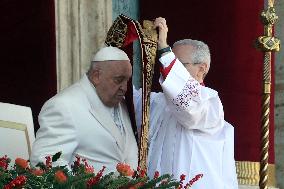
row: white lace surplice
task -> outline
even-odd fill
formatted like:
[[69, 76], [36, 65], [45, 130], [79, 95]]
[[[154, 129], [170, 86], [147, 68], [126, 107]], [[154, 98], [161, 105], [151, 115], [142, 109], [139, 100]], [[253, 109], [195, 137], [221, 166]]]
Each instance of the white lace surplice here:
[[[203, 178], [193, 185], [192, 189], [222, 189], [224, 188], [233, 189], [237, 188], [237, 183], [234, 156], [234, 129], [230, 124], [224, 121], [224, 116], [223, 107], [216, 91], [207, 87], [202, 86], [194, 79], [190, 75], [178, 59], [177, 59], [165, 81], [160, 82], [164, 93], [151, 93], [150, 124], [150, 129], [149, 138], [150, 144], [148, 162], [148, 172], [149, 176], [153, 176], [156, 170], [163, 174], [173, 174], [178, 181], [181, 174], [185, 174], [186, 178], [185, 183], [198, 174], [203, 174]], [[137, 90], [134, 96], [137, 121], [137, 125], [141, 126], [141, 94]], [[175, 57], [173, 53], [170, 53], [160, 59], [161, 62], [171, 62]]]

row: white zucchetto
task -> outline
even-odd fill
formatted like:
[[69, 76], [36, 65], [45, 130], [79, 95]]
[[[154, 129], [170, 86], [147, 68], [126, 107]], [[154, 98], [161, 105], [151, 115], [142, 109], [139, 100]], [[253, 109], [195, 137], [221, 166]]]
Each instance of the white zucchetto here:
[[130, 61], [130, 60], [125, 52], [120, 49], [116, 47], [108, 46], [110, 47], [104, 47], [99, 50], [94, 56], [92, 61], [104, 61], [121, 60], [126, 60]]

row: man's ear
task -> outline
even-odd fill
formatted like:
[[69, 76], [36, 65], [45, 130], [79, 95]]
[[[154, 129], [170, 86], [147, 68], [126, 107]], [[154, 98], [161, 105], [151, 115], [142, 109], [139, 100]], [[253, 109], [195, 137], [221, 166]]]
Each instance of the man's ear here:
[[208, 69], [208, 65], [205, 63], [203, 63], [199, 66], [202, 66], [200, 68], [203, 73], [206, 73]]
[[100, 70], [99, 69], [96, 69], [92, 70], [92, 72], [90, 78], [94, 86], [97, 86], [95, 85], [99, 84], [100, 80]]
[[205, 63], [201, 63], [199, 66], [198, 76], [200, 77], [201, 75], [203, 77], [204, 74], [207, 73], [208, 67], [209, 66]]

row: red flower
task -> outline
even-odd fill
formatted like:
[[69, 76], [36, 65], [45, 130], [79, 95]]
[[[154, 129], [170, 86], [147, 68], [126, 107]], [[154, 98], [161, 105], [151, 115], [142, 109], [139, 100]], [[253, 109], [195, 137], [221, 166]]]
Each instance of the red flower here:
[[157, 179], [159, 176], [159, 172], [157, 171], [155, 171], [154, 175], [154, 179]]
[[51, 156], [47, 156], [45, 157], [46, 161], [46, 166], [48, 169], [52, 168], [52, 161]]
[[140, 170], [140, 172], [139, 177], [142, 178], [146, 176], [146, 171], [144, 170]]
[[0, 160], [0, 167], [1, 167], [6, 170], [7, 170], [8, 165], [10, 161], [10, 160], [7, 156], [6, 154], [5, 156], [1, 157]]
[[76, 156], [76, 161], [74, 161], [74, 166], [78, 167], [80, 164], [81, 160], [80, 156]]
[[59, 170], [55, 173], [55, 178], [59, 183], [63, 183], [67, 181], [67, 178], [63, 171]]
[[181, 176], [180, 174], [180, 181], [184, 181], [186, 176], [187, 175], [182, 174]]
[[137, 169], [138, 173], [141, 169], [140, 166], [138, 166]]
[[118, 163], [116, 167], [117, 171], [123, 176], [131, 176], [135, 173], [134, 172], [128, 164]]
[[19, 188], [25, 184], [27, 180], [28, 179], [24, 176], [22, 175], [17, 177], [8, 184], [3, 187], [3, 189], [6, 189]]
[[29, 165], [27, 160], [21, 158], [17, 158], [16, 157], [15, 164], [24, 169], [28, 168]]
[[40, 176], [44, 174], [44, 171], [41, 169], [34, 169], [30, 172], [33, 174], [37, 176]]
[[94, 185], [98, 183], [96, 182], [99, 182], [101, 178], [106, 167], [104, 165], [103, 168], [99, 171], [95, 177], [90, 178], [87, 182], [87, 187], [88, 189], [92, 187]]
[[179, 189], [181, 189], [183, 186], [183, 182], [185, 179], [186, 175], [182, 174], [181, 176], [180, 174], [180, 184], [178, 188]]
[[6, 170], [8, 166], [8, 164], [6, 162], [2, 161], [0, 161], [0, 167], [1, 167]]
[[94, 173], [94, 167], [88, 164], [86, 160], [86, 159], [81, 160], [84, 162], [85, 168], [85, 173], [91, 173], [89, 174]]
[[197, 181], [204, 176], [202, 175], [204, 174], [199, 174], [197, 175], [189, 181], [186, 185], [186, 187], [190, 187]]

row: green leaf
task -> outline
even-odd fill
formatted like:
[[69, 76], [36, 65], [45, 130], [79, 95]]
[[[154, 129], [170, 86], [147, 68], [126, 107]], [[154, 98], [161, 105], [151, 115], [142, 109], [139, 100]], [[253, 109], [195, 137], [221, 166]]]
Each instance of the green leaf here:
[[61, 151], [59, 152], [58, 152], [54, 155], [52, 157], [52, 162], [56, 162], [60, 157], [62, 153]]
[[37, 163], [35, 167], [39, 167], [40, 169], [45, 170], [47, 169], [46, 165], [42, 162], [38, 162], [40, 163]]

